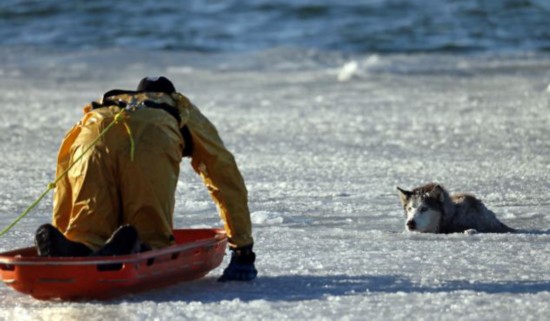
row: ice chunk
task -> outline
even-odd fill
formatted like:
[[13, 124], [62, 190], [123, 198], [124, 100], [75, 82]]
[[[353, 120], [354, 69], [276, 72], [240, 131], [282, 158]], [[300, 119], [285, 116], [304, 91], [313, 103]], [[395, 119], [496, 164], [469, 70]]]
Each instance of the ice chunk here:
[[253, 224], [264, 225], [276, 225], [281, 224], [285, 221], [281, 214], [267, 211], [259, 211], [251, 213], [251, 219]]
[[355, 61], [350, 61], [345, 64], [341, 69], [338, 75], [338, 81], [345, 82], [343, 81], [348, 81], [354, 77], [357, 73], [359, 69], [359, 64]]

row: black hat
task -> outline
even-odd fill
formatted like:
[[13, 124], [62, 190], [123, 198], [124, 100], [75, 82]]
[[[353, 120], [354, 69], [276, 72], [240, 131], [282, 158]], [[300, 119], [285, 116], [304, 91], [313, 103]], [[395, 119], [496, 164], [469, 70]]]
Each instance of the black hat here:
[[137, 91], [148, 92], [157, 92], [172, 93], [176, 91], [174, 86], [170, 80], [165, 77], [162, 76], [158, 77], [147, 77], [142, 79], [137, 87]]

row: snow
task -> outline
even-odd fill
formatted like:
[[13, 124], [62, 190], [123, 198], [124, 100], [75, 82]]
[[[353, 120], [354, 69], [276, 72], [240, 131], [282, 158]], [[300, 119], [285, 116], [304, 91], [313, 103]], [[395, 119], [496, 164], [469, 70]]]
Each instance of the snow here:
[[[0, 225], [6, 226], [33, 201], [53, 179], [57, 149], [65, 132], [79, 119], [82, 105], [112, 88], [134, 88], [143, 75], [166, 75], [216, 124], [227, 146], [233, 151], [248, 185], [259, 277], [252, 283], [216, 283], [227, 260], [203, 279], [155, 291], [131, 295], [107, 302], [81, 302], [37, 301], [1, 285], [0, 319], [5, 320], [498, 320], [542, 320], [550, 317], [550, 223], [548, 195], [550, 188], [550, 97], [546, 89], [550, 79], [550, 57], [542, 54], [490, 55], [386, 55], [345, 57], [340, 54], [282, 49], [250, 54], [225, 54], [163, 53], [116, 50], [77, 52], [22, 48], [18, 51], [1, 49], [0, 124]], [[524, 232], [519, 234], [429, 235], [404, 232], [404, 218], [395, 187], [411, 188], [430, 181], [440, 182], [452, 192], [469, 192], [481, 198], [505, 223]], [[183, 159], [174, 220], [179, 227], [222, 226], [204, 186]], [[50, 219], [52, 197], [48, 197], [0, 241], [1, 251], [32, 244], [33, 230]]]

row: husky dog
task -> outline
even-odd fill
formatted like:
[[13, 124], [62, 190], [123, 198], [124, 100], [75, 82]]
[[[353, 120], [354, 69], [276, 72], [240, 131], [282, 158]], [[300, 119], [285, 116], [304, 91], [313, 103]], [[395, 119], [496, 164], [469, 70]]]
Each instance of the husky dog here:
[[398, 187], [400, 199], [404, 209], [406, 217], [406, 230], [428, 233], [458, 233], [456, 232], [471, 234], [478, 232], [487, 233], [511, 233], [516, 231], [499, 221], [493, 212], [486, 208], [484, 204], [472, 195], [464, 194], [456, 194], [451, 196], [440, 184], [431, 183], [415, 188], [411, 191], [404, 190]]

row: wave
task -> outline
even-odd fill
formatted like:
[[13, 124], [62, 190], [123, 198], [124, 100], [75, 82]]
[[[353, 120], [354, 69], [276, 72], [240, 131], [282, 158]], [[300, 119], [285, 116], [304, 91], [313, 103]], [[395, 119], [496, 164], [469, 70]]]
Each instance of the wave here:
[[182, 2], [174, 0], [162, 2], [147, 0], [136, 5], [134, 1], [124, 0], [114, 2], [105, 0], [63, 2], [54, 0], [32, 1], [4, 0], [0, 5], [0, 45], [33, 45], [72, 48], [101, 48], [124, 47], [177, 51], [186, 50], [205, 52], [236, 52], [262, 50], [275, 47], [285, 46], [358, 53], [441, 52], [518, 51], [550, 51], [550, 5], [544, 0], [461, 1], [449, 0], [408, 1], [404, 0], [380, 0], [366, 3], [358, 0], [347, 1], [325, 0], [313, 5], [307, 0], [202, 1], [194, 0]]

